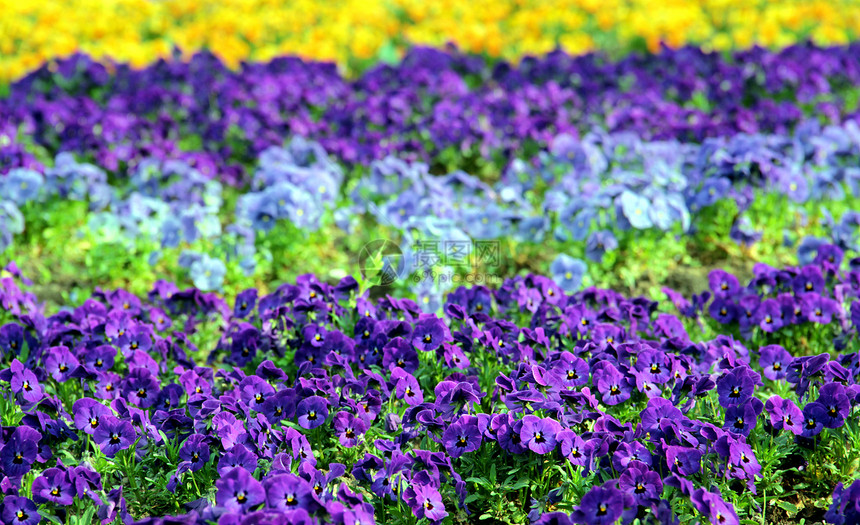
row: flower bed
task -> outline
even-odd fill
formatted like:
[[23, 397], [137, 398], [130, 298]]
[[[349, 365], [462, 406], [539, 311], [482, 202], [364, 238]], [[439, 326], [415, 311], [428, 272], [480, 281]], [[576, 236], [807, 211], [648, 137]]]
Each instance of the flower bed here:
[[[666, 290], [683, 315], [670, 314], [674, 307], [594, 288], [568, 295], [549, 278], [531, 275], [507, 280], [499, 289], [459, 288], [447, 298], [444, 317], [422, 313], [416, 302], [392, 297], [369, 301], [351, 277], [330, 286], [309, 275], [262, 297], [252, 288], [238, 295], [232, 307], [218, 296], [159, 282], [145, 299], [120, 290], [101, 291], [72, 309], [43, 313], [15, 265], [8, 266], [1, 296], [7, 322], [0, 329], [0, 345], [8, 367], [0, 375], [4, 385], [2, 466], [6, 496], [2, 513], [7, 523], [29, 523], [69, 515], [105, 520], [175, 515], [169, 523], [365, 523], [483, 518], [544, 523], [686, 522], [699, 515], [715, 523], [735, 523], [752, 515], [823, 517], [825, 510], [799, 510], [830, 496], [837, 482], [851, 480], [859, 437], [856, 423], [858, 352], [828, 353], [833, 336], [856, 348], [860, 312], [858, 270], [845, 270], [840, 249], [828, 244], [811, 265], [798, 269], [761, 268], [747, 287], [725, 271], [711, 274], [711, 290], [688, 301]], [[716, 335], [700, 324], [702, 309], [726, 324], [719, 310], [750, 296], [762, 301], [747, 317], [754, 321]], [[845, 491], [840, 483], [826, 518], [851, 517], [856, 484]], [[166, 523], [167, 518], [153, 517], [140, 523]], [[771, 296], [783, 307], [770, 312]]]

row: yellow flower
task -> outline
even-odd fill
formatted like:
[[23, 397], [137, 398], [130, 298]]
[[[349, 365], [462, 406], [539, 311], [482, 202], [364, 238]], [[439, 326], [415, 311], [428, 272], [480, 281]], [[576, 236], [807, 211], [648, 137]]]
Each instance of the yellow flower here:
[[663, 43], [674, 47], [693, 42], [711, 50], [744, 47], [757, 43], [778, 48], [808, 38], [820, 44], [841, 44], [857, 38], [860, 25], [860, 2], [851, 0], [662, 0], [475, 0], [466, 3], [461, 0], [342, 0], [336, 3], [307, 0], [164, 0], [68, 0], [59, 3], [40, 0], [0, 0], [0, 82], [15, 79], [48, 59], [81, 51], [100, 58], [128, 61], [141, 67], [169, 54], [174, 44], [183, 50], [185, 57], [205, 47], [234, 67], [242, 60], [268, 60], [280, 54], [296, 54], [308, 58], [337, 61], [343, 68], [373, 60], [384, 46], [394, 44], [401, 54], [409, 44], [441, 45], [452, 41], [464, 50], [517, 60], [523, 54], [545, 53], [558, 45], [572, 53], [582, 53], [602, 46], [623, 50], [642, 42], [654, 51]]

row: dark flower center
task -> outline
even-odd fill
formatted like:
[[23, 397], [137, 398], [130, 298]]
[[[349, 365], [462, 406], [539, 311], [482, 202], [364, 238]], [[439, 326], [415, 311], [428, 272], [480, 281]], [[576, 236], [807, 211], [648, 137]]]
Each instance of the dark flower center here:
[[483, 305], [480, 303], [476, 305], [476, 310], [481, 311], [483, 309]]
[[96, 368], [97, 367], [99, 367], [103, 366], [103, 362], [102, 359], [97, 359], [95, 363]]
[[608, 508], [606, 504], [605, 503], [601, 503], [598, 507], [597, 514], [597, 516], [603, 516], [607, 514]]
[[23, 462], [23, 456], [19, 451], [15, 456], [13, 460], [13, 463], [18, 464], [22, 464]]
[[349, 439], [353, 439], [355, 437], [355, 433], [352, 428], [348, 428], [345, 432], [345, 436]]
[[240, 504], [245, 502], [247, 498], [246, 499], [246, 495], [244, 491], [240, 491], [235, 494], [237, 500]]
[[424, 341], [425, 343], [429, 343], [433, 340], [432, 339], [431, 335], [428, 334], [424, 336]]
[[544, 436], [542, 432], [538, 432], [536, 433], [535, 434], [535, 442], [538, 443], [542, 443], [546, 442], [546, 438]]
[[457, 444], [460, 447], [465, 447], [467, 444], [467, 440], [465, 436], [460, 436]]
[[99, 421], [98, 417], [92, 417], [90, 420], [90, 424], [92, 428], [97, 428], [99, 423]]
[[29, 515], [24, 512], [24, 511], [19, 509], [16, 514], [17, 518], [21, 521], [23, 521], [29, 519]]
[[720, 314], [723, 315], [727, 315], [727, 309], [723, 307], [722, 309], [721, 307]]
[[838, 413], [837, 410], [835, 406], [831, 406], [828, 413], [831, 417], [836, 417]]
[[620, 390], [618, 386], [616, 385], [612, 385], [610, 389], [610, 394], [612, 395], [616, 395], [620, 394]]
[[737, 417], [734, 426], [737, 429], [743, 429], [744, 427], [744, 422], [743, 418], [739, 417]]
[[24, 381], [23, 385], [23, 389], [28, 392], [32, 390], [32, 388], [29, 383], [29, 381]]
[[58, 487], [53, 487], [51, 491], [51, 494], [54, 496], [58, 496], [60, 491]]
[[815, 315], [817, 316], [821, 316], [822, 314], [822, 310], [820, 308], [816, 308], [815, 311]]
[[192, 456], [192, 462], [197, 462], [199, 459], [199, 455], [196, 451]]
[[778, 361], [773, 364], [773, 369], [776, 371], [780, 371], [782, 367], [780, 361], [779, 363]]
[[425, 501], [424, 506], [426, 510], [433, 510], [434, 507], [432, 503], [428, 500], [429, 501]]
[[65, 372], [69, 369], [68, 368], [66, 365], [67, 364], [61, 364], [59, 367], [59, 371], [64, 373]]
[[147, 394], [146, 390], [144, 388], [140, 388], [137, 393], [138, 396], [142, 398], [145, 398]]
[[655, 363], [652, 363], [650, 369], [651, 373], [658, 373], [659, 371], [659, 365]]
[[808, 419], [806, 423], [807, 430], [808, 429], [814, 429], [816, 425], [816, 423], [814, 419]]
[[317, 417], [316, 412], [313, 410], [311, 410], [308, 414], [308, 420], [314, 421]]
[[139, 345], [138, 342], [134, 341], [135, 342], [132, 342], [130, 346], [132, 350], [133, 349], [137, 349]]
[[729, 397], [737, 398], [740, 397], [741, 388], [737, 387], [734, 387], [729, 395]]
[[120, 441], [120, 436], [116, 433], [112, 433], [110, 439], [110, 444], [118, 444]]
[[645, 492], [645, 486], [641, 483], [637, 483], [636, 487], [634, 491], [635, 493], [640, 494]]

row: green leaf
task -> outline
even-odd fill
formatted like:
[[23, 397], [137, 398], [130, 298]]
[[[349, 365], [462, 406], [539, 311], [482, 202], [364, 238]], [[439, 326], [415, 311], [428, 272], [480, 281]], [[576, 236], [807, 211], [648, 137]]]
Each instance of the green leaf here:
[[484, 477], [470, 477], [465, 480], [468, 482], [472, 482], [485, 487], [489, 488], [493, 487], [492, 483]]
[[787, 512], [791, 515], [797, 514], [798, 509], [795, 505], [788, 502], [782, 501], [778, 501], [777, 504], [779, 507]]
[[524, 477], [519, 479], [515, 484], [511, 485], [505, 485], [506, 488], [512, 491], [516, 491], [529, 486], [530, 480]]

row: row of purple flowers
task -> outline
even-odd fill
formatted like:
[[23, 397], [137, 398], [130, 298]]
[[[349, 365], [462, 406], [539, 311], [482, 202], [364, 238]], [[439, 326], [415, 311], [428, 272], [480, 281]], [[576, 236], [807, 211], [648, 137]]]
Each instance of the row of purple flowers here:
[[341, 76], [333, 64], [304, 61], [296, 57], [281, 57], [266, 63], [247, 64], [233, 72], [209, 54], [196, 54], [187, 64], [175, 58], [136, 71], [125, 64], [104, 66], [81, 54], [46, 64], [10, 86], [9, 93], [0, 103], [0, 171], [33, 159], [23, 144], [32, 140], [53, 155], [66, 151], [89, 155], [88, 159], [111, 170], [134, 165], [144, 158], [185, 160], [207, 175], [232, 183], [244, 180], [245, 165], [270, 146], [282, 144], [285, 136], [301, 135], [321, 143], [325, 149], [347, 163], [365, 164], [392, 154], [408, 159], [437, 162], [447, 149], [456, 157], [508, 158], [522, 151], [545, 149], [557, 134], [588, 132], [597, 124], [610, 132], [630, 131], [645, 139], [693, 141], [739, 133], [787, 133], [810, 112], [834, 124], [853, 117], [842, 97], [860, 82], [860, 50], [856, 44], [825, 49], [804, 43], [775, 52], [757, 48], [724, 56], [690, 47], [612, 60], [598, 53], [572, 57], [562, 52], [525, 58], [517, 65], [445, 50], [413, 48], [398, 65], [378, 65], [352, 80]]
[[[220, 297], [159, 282], [144, 300], [123, 291], [100, 291], [81, 305], [45, 316], [14, 266], [8, 266], [0, 298], [11, 321], [0, 328], [0, 348], [10, 366], [0, 373], [5, 398], [19, 407], [20, 423], [2, 428], [3, 523], [37, 523], [42, 512], [61, 514], [78, 501], [97, 506], [103, 524], [118, 517], [129, 523], [128, 488], [116, 470], [100, 472], [85, 458], [143, 462], [160, 448], [179, 446], [177, 462], [167, 466], [171, 492], [209, 471], [215, 497], [186, 501], [182, 516], [141, 518], [137, 523], [308, 523], [369, 524], [387, 507], [402, 502], [418, 517], [438, 524], [450, 514], [485, 510], [481, 499], [469, 498], [476, 466], [463, 457], [492, 448], [497, 469], [538, 468], [540, 458], [555, 457], [571, 470], [536, 499], [529, 519], [537, 523], [627, 524], [637, 517], [659, 523], [679, 523], [678, 508], [690, 506], [714, 523], [740, 523], [730, 498], [707, 480], [719, 480], [724, 489], [738, 483], [755, 495], [761, 470], [752, 434], [772, 436], [798, 456], [834, 439], [829, 432], [845, 427], [852, 432], [860, 395], [858, 353], [797, 355], [774, 343], [751, 349], [730, 335], [696, 343], [679, 317], [658, 311], [658, 303], [594, 288], [568, 295], [548, 278], [533, 275], [508, 279], [499, 289], [459, 288], [448, 296], [444, 318], [422, 313], [413, 301], [388, 297], [373, 301], [359, 295], [351, 277], [332, 286], [307, 275], [264, 296], [254, 289], [240, 293], [231, 309]], [[802, 312], [794, 321], [825, 325], [846, 339], [858, 337], [856, 272], [842, 271], [834, 247], [820, 249], [818, 262], [801, 270], [760, 269], [748, 292], [779, 293], [784, 287], [797, 304], [806, 304], [811, 293], [834, 302], [830, 318]], [[194, 334], [214, 322], [225, 330], [204, 364], [195, 361]], [[544, 512], [546, 505], [568, 497], [583, 477], [591, 484], [572, 513]], [[738, 296], [742, 287], [725, 272], [713, 273], [714, 303]], [[827, 520], [856, 516], [853, 488], [838, 491]], [[78, 464], [64, 464], [60, 451], [88, 443]], [[32, 498], [20, 495], [22, 477], [33, 471]], [[761, 402], [759, 395], [780, 385], [789, 387]], [[335, 446], [347, 463], [320, 452]]]

